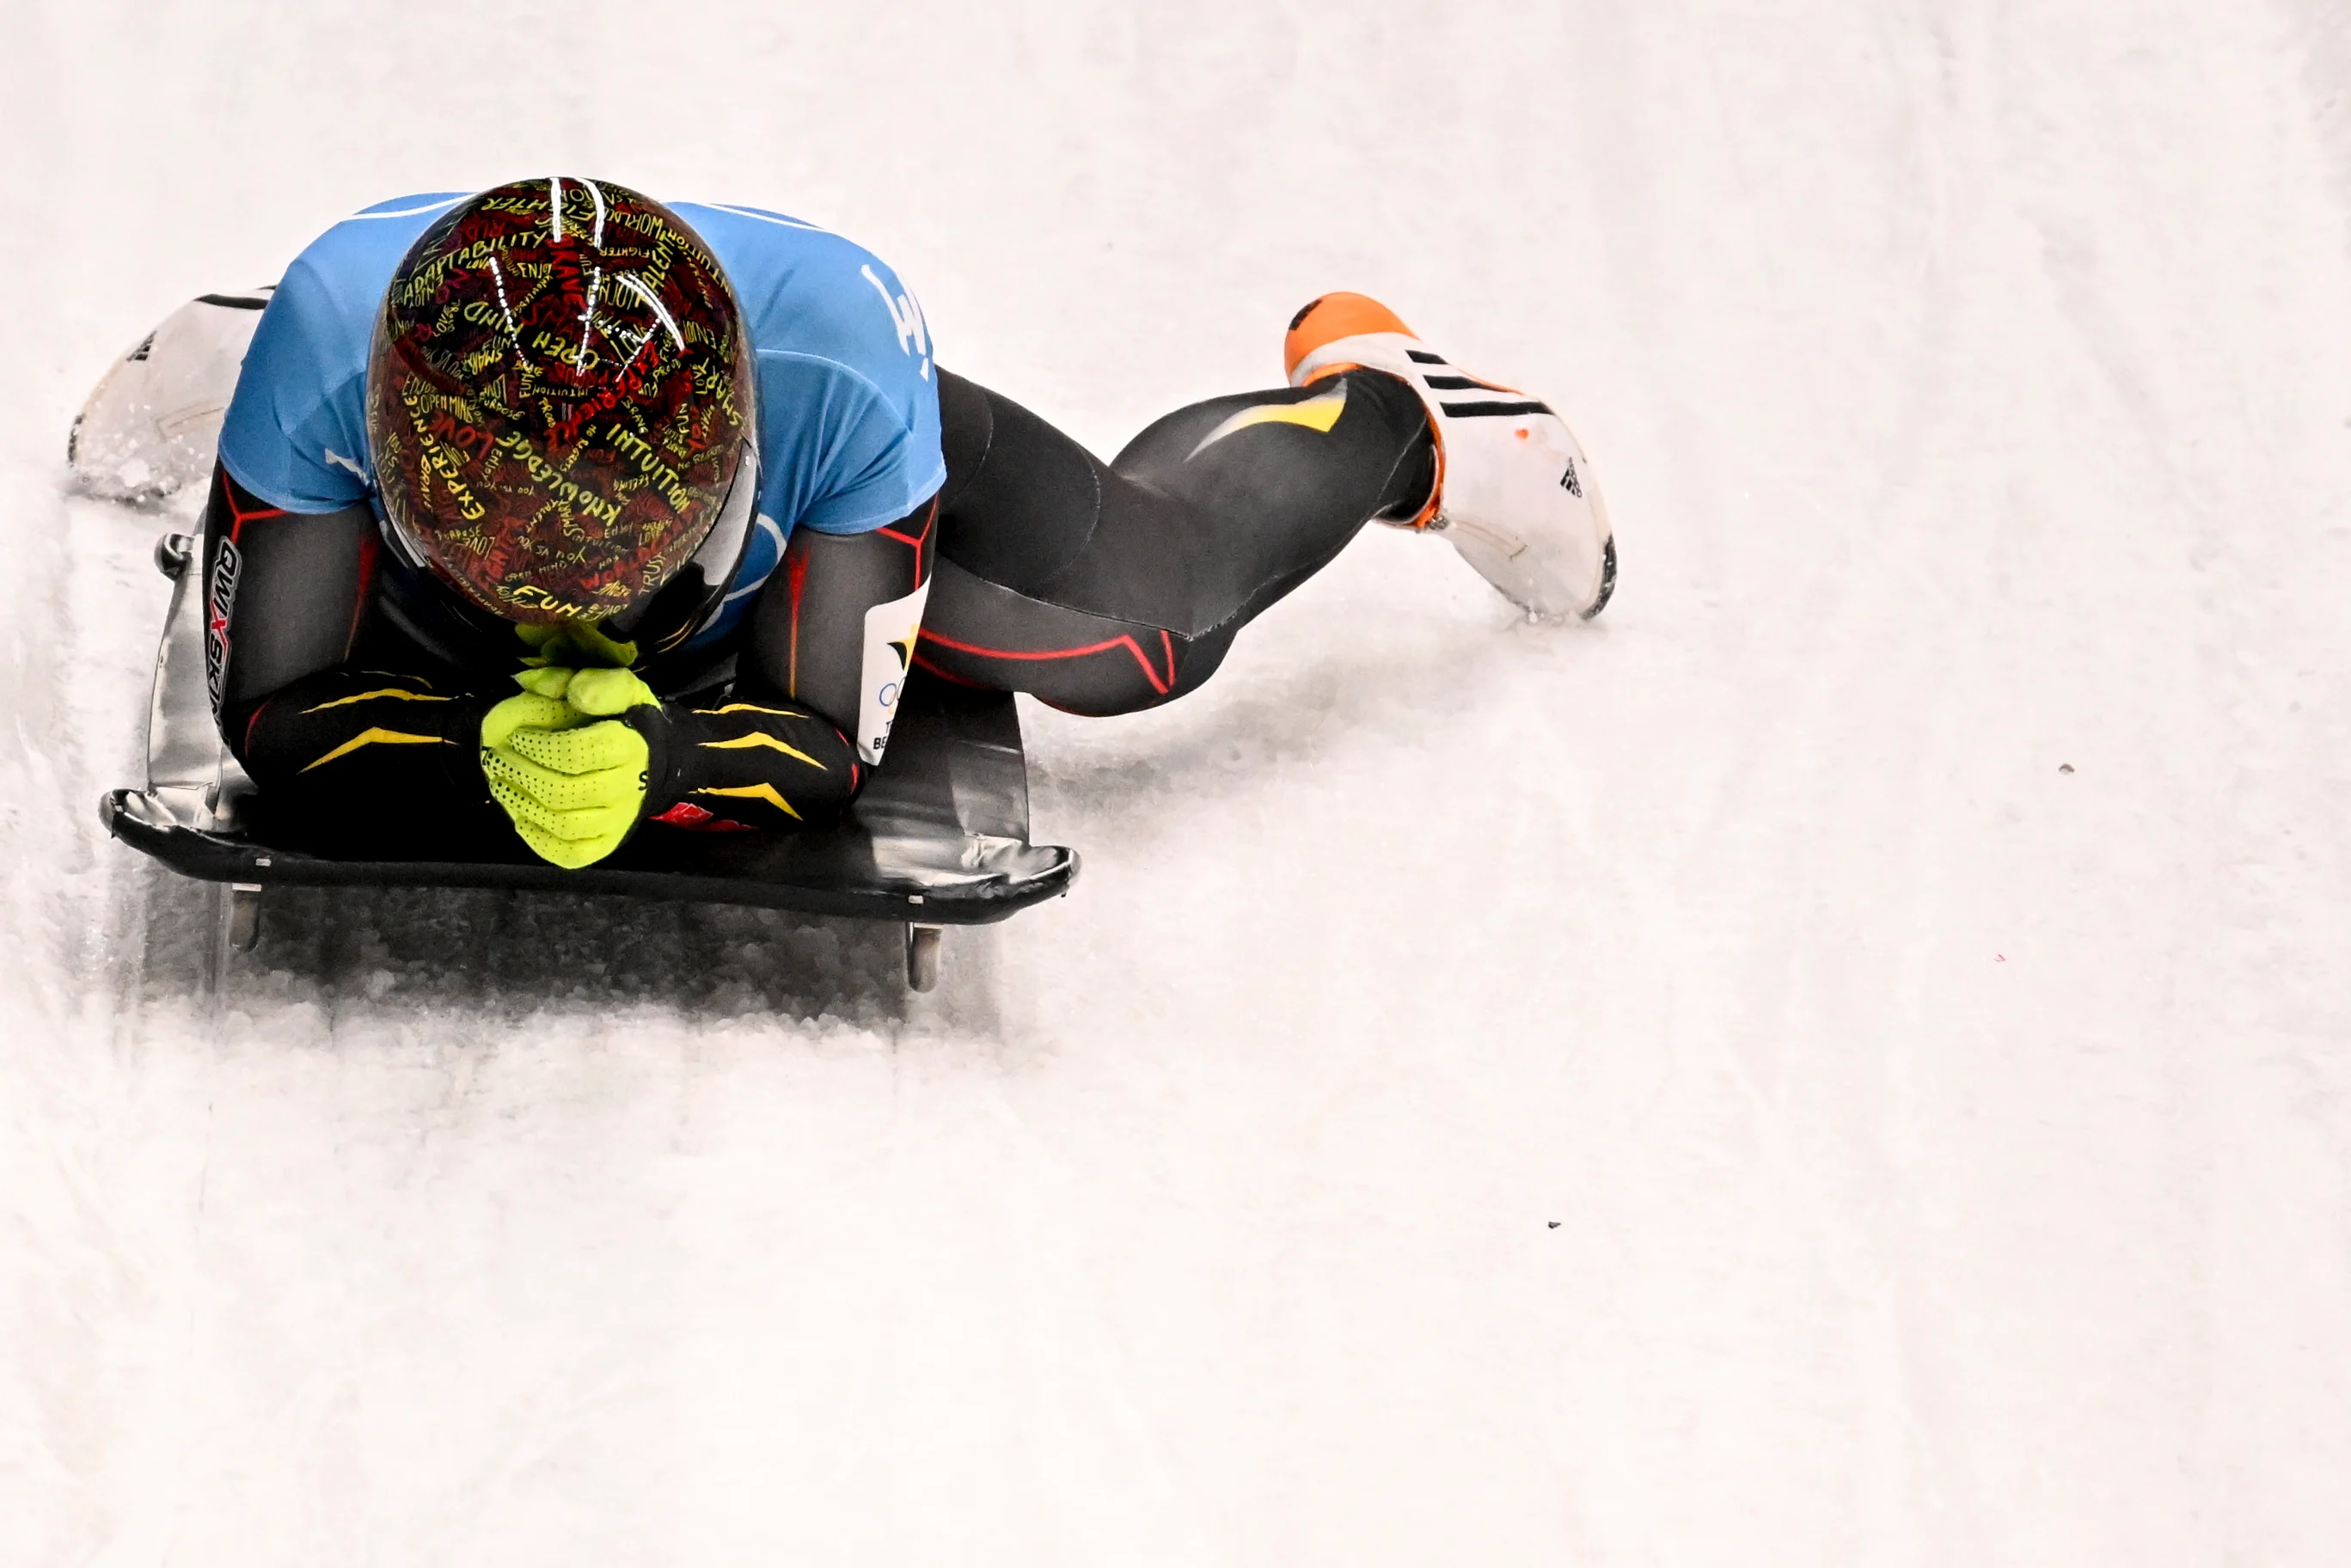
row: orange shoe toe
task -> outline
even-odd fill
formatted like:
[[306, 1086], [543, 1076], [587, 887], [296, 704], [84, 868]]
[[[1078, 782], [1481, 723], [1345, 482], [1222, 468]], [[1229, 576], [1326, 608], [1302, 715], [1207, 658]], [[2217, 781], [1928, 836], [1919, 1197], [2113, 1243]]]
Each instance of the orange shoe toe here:
[[1301, 308], [1291, 320], [1284, 343], [1284, 377], [1293, 377], [1300, 363], [1319, 350], [1341, 339], [1374, 333], [1390, 333], [1416, 338], [1397, 316], [1378, 301], [1360, 294], [1342, 291], [1322, 295]]

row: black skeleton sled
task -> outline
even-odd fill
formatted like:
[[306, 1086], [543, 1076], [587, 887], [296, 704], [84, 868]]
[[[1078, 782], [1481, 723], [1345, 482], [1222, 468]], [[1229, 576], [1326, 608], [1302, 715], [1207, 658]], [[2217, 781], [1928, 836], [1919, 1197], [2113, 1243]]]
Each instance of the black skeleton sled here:
[[606, 861], [575, 871], [539, 862], [517, 840], [486, 857], [434, 861], [395, 851], [367, 860], [302, 848], [273, 825], [266, 803], [225, 749], [214, 726], [204, 676], [203, 605], [192, 536], [169, 533], [158, 542], [154, 559], [175, 585], [157, 660], [149, 722], [147, 788], [111, 790], [100, 800], [101, 819], [111, 834], [183, 875], [228, 885], [222, 905], [222, 954], [255, 946], [266, 891], [274, 885], [455, 887], [600, 894], [765, 907], [899, 923], [904, 929], [908, 986], [922, 992], [935, 983], [943, 927], [993, 923], [1068, 889], [1079, 864], [1073, 850], [1029, 843], [1026, 763], [1012, 696], [962, 688], [920, 674], [906, 686], [885, 765], [876, 769], [854, 806], [835, 823], [787, 833], [642, 833]]

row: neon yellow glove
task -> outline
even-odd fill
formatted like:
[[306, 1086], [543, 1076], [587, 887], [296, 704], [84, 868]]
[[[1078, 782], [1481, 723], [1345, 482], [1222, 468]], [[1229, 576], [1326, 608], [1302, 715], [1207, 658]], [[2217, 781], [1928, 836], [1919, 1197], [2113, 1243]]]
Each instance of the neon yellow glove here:
[[480, 763], [493, 797], [513, 821], [520, 836], [541, 859], [576, 870], [607, 857], [627, 839], [643, 811], [651, 752], [645, 737], [618, 718], [601, 716], [657, 700], [641, 679], [622, 669], [571, 670], [549, 667], [527, 671], [516, 677], [525, 691], [496, 705], [483, 718]]
[[589, 668], [572, 672], [563, 695], [569, 706], [581, 715], [596, 717], [618, 716], [638, 706], [659, 706], [659, 698], [632, 671], [623, 668]]
[[592, 666], [612, 666], [625, 669], [636, 663], [637, 644], [632, 642], [618, 642], [604, 633], [599, 622], [575, 622], [518, 624], [515, 629], [519, 640], [533, 652], [525, 664], [569, 670]]

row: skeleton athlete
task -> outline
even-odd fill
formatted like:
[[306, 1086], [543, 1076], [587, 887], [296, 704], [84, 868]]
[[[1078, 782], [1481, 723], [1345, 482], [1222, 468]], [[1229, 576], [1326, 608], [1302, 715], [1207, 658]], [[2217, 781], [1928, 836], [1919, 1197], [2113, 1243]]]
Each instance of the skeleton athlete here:
[[384, 203], [333, 227], [295, 259], [261, 318], [225, 421], [204, 530], [207, 671], [223, 737], [281, 820], [319, 839], [496, 853], [515, 837], [559, 866], [593, 864], [638, 831], [782, 831], [837, 813], [885, 757], [896, 696], [913, 667], [1093, 716], [1130, 712], [1178, 697], [1212, 675], [1241, 626], [1324, 566], [1368, 520], [1439, 531], [1500, 591], [1535, 616], [1590, 618], [1607, 602], [1615, 564], [1607, 521], [1574, 438], [1544, 402], [1458, 371], [1368, 298], [1327, 294], [1298, 312], [1285, 343], [1290, 387], [1208, 400], [1160, 418], [1107, 465], [1015, 402], [942, 369], [919, 304], [879, 258], [822, 228], [746, 206], [658, 203], [611, 183], [560, 177]]

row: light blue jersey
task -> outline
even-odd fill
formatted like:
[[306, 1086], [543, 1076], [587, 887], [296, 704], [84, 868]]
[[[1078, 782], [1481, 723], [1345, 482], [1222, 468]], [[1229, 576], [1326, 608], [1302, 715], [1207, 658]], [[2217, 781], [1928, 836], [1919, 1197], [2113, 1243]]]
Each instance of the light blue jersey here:
[[[883, 262], [853, 243], [808, 223], [747, 207], [684, 203], [672, 205], [716, 255], [737, 291], [757, 354], [761, 484], [756, 535], [726, 597], [742, 605], [774, 569], [793, 528], [848, 535], [880, 528], [912, 512], [945, 482], [936, 385], [926, 325], [918, 304]], [[223, 466], [255, 497], [296, 513], [326, 513], [373, 499], [376, 489], [365, 432], [365, 374], [375, 319], [394, 268], [418, 235], [465, 193], [403, 197], [371, 207], [329, 230], [294, 259], [263, 316], [246, 355], [218, 444]]]

